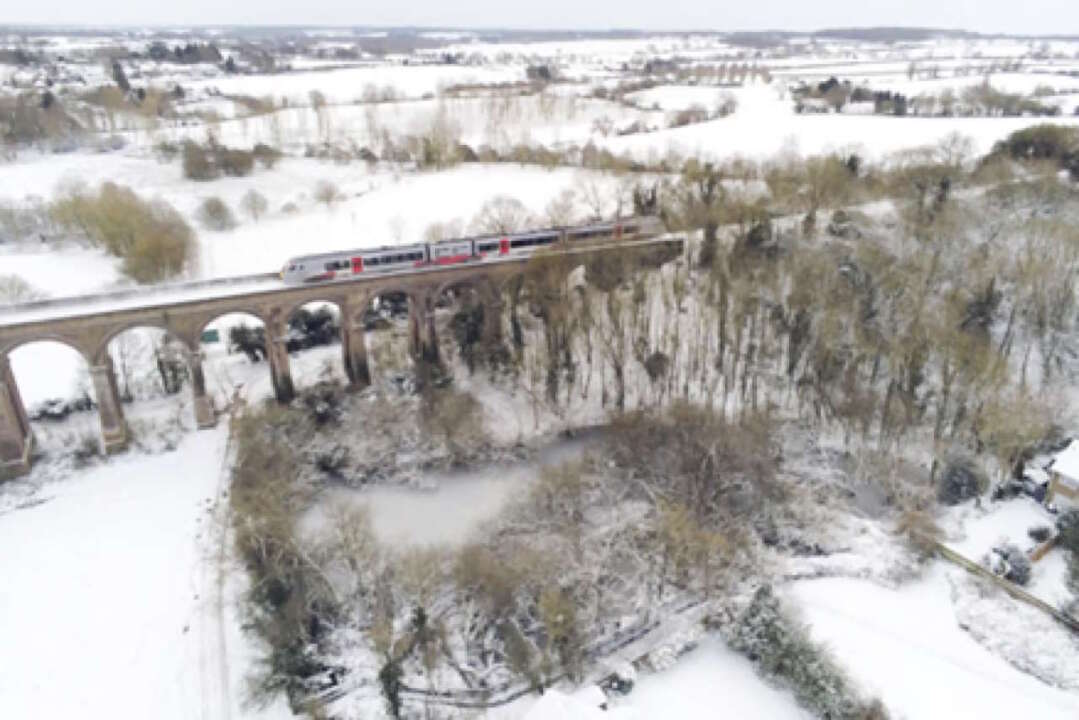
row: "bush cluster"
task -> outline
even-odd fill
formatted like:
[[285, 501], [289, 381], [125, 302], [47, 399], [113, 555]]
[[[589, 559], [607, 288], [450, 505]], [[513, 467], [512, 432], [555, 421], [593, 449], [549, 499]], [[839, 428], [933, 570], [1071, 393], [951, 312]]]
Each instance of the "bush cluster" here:
[[218, 197], [208, 197], [201, 203], [197, 214], [200, 222], [206, 229], [217, 231], [223, 231], [231, 229], [236, 226], [237, 222], [234, 214], [227, 204]]
[[145, 200], [128, 188], [107, 181], [95, 192], [80, 188], [68, 188], [50, 207], [51, 218], [61, 226], [80, 233], [123, 260], [122, 271], [139, 283], [158, 282], [180, 274], [193, 259], [195, 252], [195, 234], [179, 213], [169, 204], [161, 200]]
[[249, 175], [253, 170], [256, 160], [264, 167], [271, 168], [280, 157], [280, 153], [270, 146], [258, 144], [251, 150], [234, 149], [220, 144], [211, 136], [205, 144], [200, 144], [190, 140], [184, 141], [181, 148], [183, 173], [185, 178], [198, 181], [206, 181], [215, 179], [223, 175], [236, 177]]
[[1017, 160], [1047, 160], [1055, 162], [1063, 169], [1068, 171], [1073, 179], [1079, 180], [1079, 128], [1052, 124], [1041, 124], [1016, 131], [995, 145], [991, 157], [1004, 155]]

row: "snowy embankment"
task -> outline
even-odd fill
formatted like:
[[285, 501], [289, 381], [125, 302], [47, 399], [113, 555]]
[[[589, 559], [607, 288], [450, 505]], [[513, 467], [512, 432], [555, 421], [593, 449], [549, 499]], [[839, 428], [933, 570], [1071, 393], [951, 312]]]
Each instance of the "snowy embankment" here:
[[[0, 652], [0, 718], [240, 718], [245, 676], [254, 654], [239, 628], [234, 606], [236, 588], [223, 582], [229, 571], [222, 546], [219, 506], [225, 486], [224, 462], [227, 431], [223, 426], [212, 432], [188, 434], [174, 454], [121, 456], [41, 488], [32, 505], [0, 514], [0, 578], [0, 633], [5, 651]], [[27, 483], [43, 483], [41, 471], [0, 488], [5, 494], [16, 493]], [[291, 717], [286, 708], [279, 706], [267, 710], [266, 717]]]
[[[962, 572], [937, 563], [924, 578], [894, 591], [865, 580], [834, 578], [796, 582], [788, 591], [795, 605], [801, 608], [814, 639], [829, 646], [850, 675], [871, 693], [880, 697], [894, 716], [914, 719], [946, 717], [952, 720], [1013, 720], [1020, 717], [1068, 720], [1079, 717], [1079, 696], [1047, 686], [983, 647], [960, 627], [952, 607], [950, 575], [961, 579]], [[1074, 655], [1058, 658], [1061, 663], [1073, 662]]]

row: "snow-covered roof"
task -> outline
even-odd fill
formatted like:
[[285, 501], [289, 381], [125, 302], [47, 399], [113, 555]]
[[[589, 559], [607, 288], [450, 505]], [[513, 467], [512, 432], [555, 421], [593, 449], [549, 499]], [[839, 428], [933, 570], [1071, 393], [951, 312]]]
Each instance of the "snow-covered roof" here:
[[1079, 441], [1073, 439], [1067, 447], [1055, 456], [1051, 468], [1055, 472], [1060, 476], [1075, 485], [1079, 485]]

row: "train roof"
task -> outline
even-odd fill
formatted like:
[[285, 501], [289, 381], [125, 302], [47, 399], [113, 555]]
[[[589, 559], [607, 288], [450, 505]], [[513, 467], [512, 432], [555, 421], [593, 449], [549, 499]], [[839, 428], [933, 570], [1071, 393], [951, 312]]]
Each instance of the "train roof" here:
[[645, 222], [656, 219], [646, 216], [633, 217], [574, 226], [555, 226], [546, 228], [510, 233], [490, 233], [479, 235], [445, 239], [431, 243], [415, 243], [404, 245], [363, 248], [291, 257], [287, 263], [311, 260], [315, 261], [343, 256], [355, 256], [360, 254], [376, 252], [404, 252], [424, 248], [427, 244], [436, 245], [469, 241], [481, 241], [508, 238], [529, 238], [557, 233], [581, 231], [600, 228], [611, 228], [632, 223]]

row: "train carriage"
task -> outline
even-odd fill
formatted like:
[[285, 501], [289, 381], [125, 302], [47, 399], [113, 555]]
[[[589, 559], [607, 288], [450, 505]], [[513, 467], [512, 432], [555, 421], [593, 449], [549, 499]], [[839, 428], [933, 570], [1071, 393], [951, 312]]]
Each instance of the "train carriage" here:
[[567, 228], [557, 228], [494, 236], [446, 240], [434, 243], [320, 254], [289, 259], [279, 274], [284, 282], [292, 284], [339, 281], [364, 273], [391, 273], [419, 267], [449, 265], [505, 256], [527, 256], [543, 248], [554, 246], [570, 247], [590, 241], [616, 240], [663, 233], [662, 225], [656, 218], [634, 218], [624, 220]]

